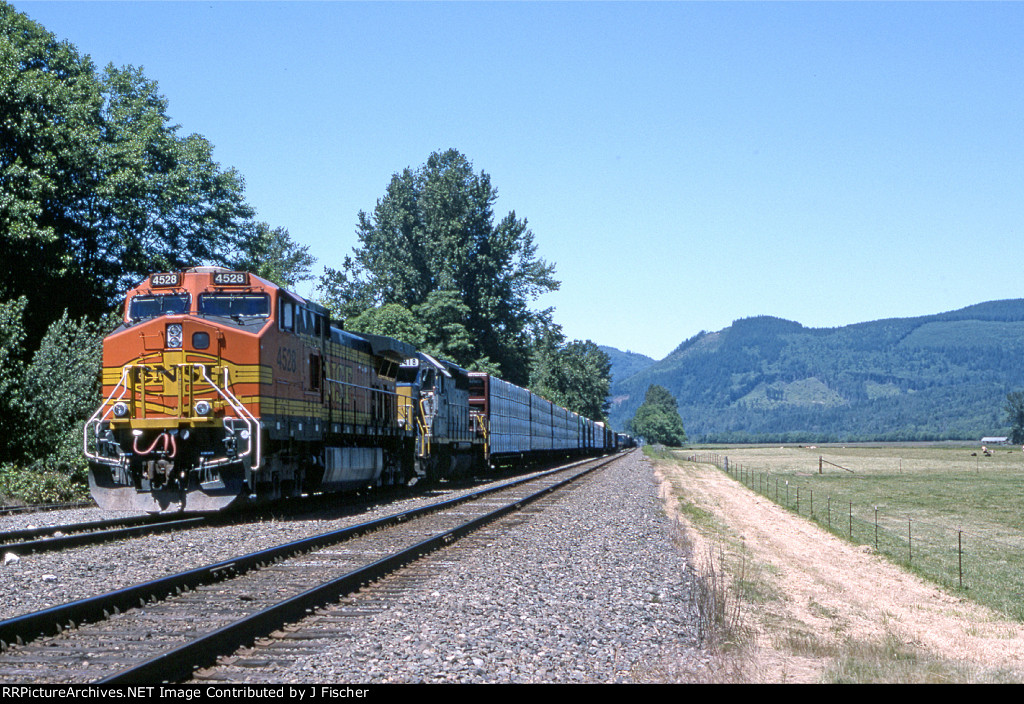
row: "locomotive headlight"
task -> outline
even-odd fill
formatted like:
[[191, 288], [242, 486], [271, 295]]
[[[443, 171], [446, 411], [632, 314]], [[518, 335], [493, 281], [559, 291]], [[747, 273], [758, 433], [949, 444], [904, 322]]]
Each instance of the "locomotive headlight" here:
[[201, 416], [205, 416], [209, 415], [212, 409], [211, 405], [208, 401], [204, 400], [198, 400], [195, 405], [195, 411], [197, 415]]
[[169, 348], [181, 348], [182, 346], [183, 333], [181, 324], [173, 323], [175, 324], [168, 324], [166, 328], [166, 346]]
[[116, 402], [113, 407], [113, 413], [115, 417], [122, 418], [127, 416], [129, 409], [127, 404], [123, 402]]

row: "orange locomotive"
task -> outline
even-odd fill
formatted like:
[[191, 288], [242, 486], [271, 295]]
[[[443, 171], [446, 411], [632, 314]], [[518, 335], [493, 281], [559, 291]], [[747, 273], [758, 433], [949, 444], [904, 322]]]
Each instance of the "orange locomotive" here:
[[153, 275], [126, 295], [123, 323], [103, 341], [103, 403], [85, 425], [85, 444], [92, 493], [100, 507], [154, 511], [175, 510], [218, 511], [240, 498], [268, 499], [315, 490], [340, 490], [407, 481], [413, 474], [415, 428], [399, 417], [396, 378], [401, 362], [416, 355], [413, 347], [390, 338], [354, 334], [332, 327], [326, 310], [252, 274], [210, 267]]

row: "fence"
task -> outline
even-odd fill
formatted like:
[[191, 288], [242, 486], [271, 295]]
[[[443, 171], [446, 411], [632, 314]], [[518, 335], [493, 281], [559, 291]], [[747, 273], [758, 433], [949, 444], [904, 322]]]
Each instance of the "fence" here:
[[876, 552], [944, 586], [971, 592], [975, 599], [1024, 621], [1024, 550], [1017, 544], [975, 532], [914, 518], [907, 513], [856, 504], [846, 498], [818, 493], [797, 475], [772, 473], [742, 466], [717, 452], [691, 453], [686, 459], [693, 462], [714, 465], [758, 493], [803, 517], [811, 519], [829, 531], [856, 544], [871, 546]]

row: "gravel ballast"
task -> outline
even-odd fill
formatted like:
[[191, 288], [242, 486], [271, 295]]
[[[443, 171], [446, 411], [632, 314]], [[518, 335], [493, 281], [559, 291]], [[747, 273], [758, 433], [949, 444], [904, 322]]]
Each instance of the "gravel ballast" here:
[[671, 541], [671, 526], [661, 510], [652, 468], [636, 451], [526, 520], [513, 532], [505, 532], [470, 553], [460, 552], [458, 561], [399, 599], [399, 604], [361, 622], [359, 631], [346, 640], [333, 636], [328, 651], [274, 673], [289, 682], [436, 682], [507, 683], [654, 682], [674, 679], [673, 673], [698, 669], [705, 658], [698, 648], [689, 608], [689, 578], [684, 557]]

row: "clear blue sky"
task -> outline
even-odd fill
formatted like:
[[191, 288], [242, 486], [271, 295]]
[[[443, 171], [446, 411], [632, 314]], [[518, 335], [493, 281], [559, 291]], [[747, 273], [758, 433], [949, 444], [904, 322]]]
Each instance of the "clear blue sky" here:
[[239, 169], [258, 217], [308, 245], [321, 266], [338, 266], [355, 245], [356, 213], [372, 209], [394, 172], [423, 164], [431, 152], [454, 147], [491, 176], [499, 191], [497, 218], [512, 210], [528, 220], [543, 258], [555, 262], [562, 289], [537, 303], [552, 306], [567, 335], [661, 358], [699, 330], [719, 330], [738, 318], [768, 313], [817, 327], [947, 311], [987, 300], [1022, 297], [1020, 253], [1024, 219], [1024, 3], [659, 3], [57, 2], [15, 1], [13, 5], [98, 64], [140, 65], [169, 100], [169, 113], [185, 133], [199, 132], [213, 142], [218, 162]]

